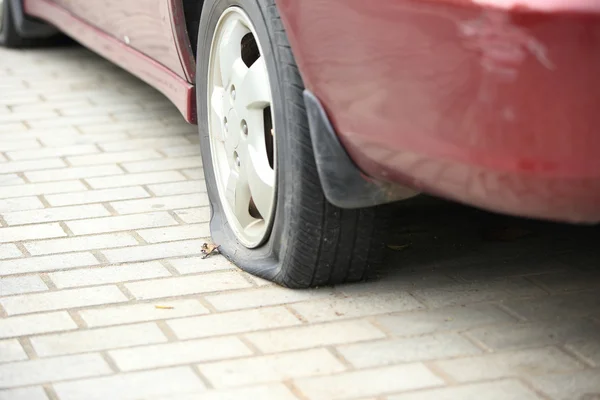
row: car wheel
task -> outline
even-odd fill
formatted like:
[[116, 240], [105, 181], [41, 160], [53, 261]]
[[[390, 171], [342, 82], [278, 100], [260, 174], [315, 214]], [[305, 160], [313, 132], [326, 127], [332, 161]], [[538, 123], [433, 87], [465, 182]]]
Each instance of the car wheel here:
[[385, 250], [384, 241], [387, 208], [380, 207], [356, 210], [345, 210], [335, 207], [325, 199], [316, 168], [303, 98], [304, 86], [283, 28], [274, 0], [205, 0], [199, 28], [197, 79], [197, 97], [200, 140], [205, 178], [212, 211], [211, 228], [213, 239], [225, 256], [244, 270], [287, 287], [301, 288], [363, 280], [371, 268], [381, 262]]

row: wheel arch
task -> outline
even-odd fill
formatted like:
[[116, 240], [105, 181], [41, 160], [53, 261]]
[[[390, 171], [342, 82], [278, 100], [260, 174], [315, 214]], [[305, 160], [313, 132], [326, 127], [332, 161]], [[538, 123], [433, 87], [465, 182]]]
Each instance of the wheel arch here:
[[200, 19], [204, 2], [204, 0], [179, 0], [183, 9], [185, 18], [186, 28], [191, 46], [192, 52], [195, 60], [197, 56], [197, 51], [198, 31]]

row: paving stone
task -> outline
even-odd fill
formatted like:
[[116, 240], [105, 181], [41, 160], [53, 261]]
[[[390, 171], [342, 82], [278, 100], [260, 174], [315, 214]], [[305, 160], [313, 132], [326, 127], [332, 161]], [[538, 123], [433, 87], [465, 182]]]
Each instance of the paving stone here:
[[533, 385], [543, 393], [547, 394], [554, 400], [596, 400], [600, 394], [600, 369], [587, 369], [589, 370], [578, 371], [569, 373], [543, 376], [532, 378]]
[[85, 354], [81, 355], [68, 356], [0, 364], [0, 388], [9, 388], [21, 386], [32, 385], [59, 380], [73, 379], [112, 374], [112, 372], [109, 366], [99, 354]]
[[479, 326], [503, 324], [513, 322], [516, 320], [494, 305], [490, 304], [474, 304], [463, 307], [451, 307], [376, 317], [377, 324], [395, 336], [407, 336], [425, 334], [447, 331], [461, 331]]
[[339, 346], [338, 350], [346, 360], [358, 368], [364, 368], [419, 361], [424, 361], [482, 354], [482, 351], [460, 335], [452, 333], [411, 338], [377, 341]]
[[153, 345], [111, 351], [108, 353], [122, 371], [128, 371], [202, 362], [247, 356], [251, 355], [252, 351], [242, 342], [236, 338], [228, 337], [226, 338], [213, 338]]
[[[249, 332], [266, 329], [272, 329], [298, 325], [302, 324], [295, 316], [283, 307], [269, 307], [223, 313], [176, 319], [168, 322], [168, 324], [178, 338], [185, 339], [206, 337]], [[278, 331], [285, 335], [288, 332]]]
[[146, 323], [147, 324], [128, 325], [116, 327], [82, 330], [78, 331], [33, 337], [30, 340], [37, 354], [41, 357], [45, 357], [98, 351], [158, 343], [166, 342], [167, 339], [156, 324]]
[[576, 371], [583, 368], [583, 364], [553, 346], [515, 351], [482, 355], [478, 356], [437, 362], [436, 364], [449, 375], [460, 382], [478, 381], [490, 379], [543, 375], [556, 373]]
[[325, 400], [352, 399], [362, 396], [367, 396], [393, 392], [441, 386], [444, 382], [421, 364], [405, 364], [403, 365], [393, 366], [375, 369], [354, 371], [332, 376], [323, 376], [307, 379], [300, 379], [295, 382], [297, 387], [312, 400]]
[[389, 396], [387, 400], [486, 400], [505, 400], [509, 399], [528, 400], [541, 400], [537, 395], [518, 381], [510, 380], [505, 381], [501, 381], [478, 383], [445, 388], [440, 388], [409, 393]]
[[212, 383], [215, 388], [222, 388], [246, 386], [318, 375], [327, 375], [338, 372], [342, 372], [346, 369], [331, 353], [323, 349], [313, 349], [303, 351], [278, 354], [204, 364], [198, 366], [201, 373]]
[[89, 327], [105, 326], [157, 320], [162, 320], [183, 317], [208, 313], [210, 311], [194, 299], [185, 299], [181, 300], [159, 301], [148, 303], [142, 303], [126, 305], [119, 305], [79, 311], [79, 314]]
[[174, 395], [180, 399], [187, 393], [205, 391], [205, 386], [189, 367], [178, 367], [151, 371], [135, 372], [106, 377], [94, 378], [70, 382], [59, 383], [54, 385], [56, 392], [61, 400], [103, 400], [108, 399], [131, 400], [143, 398], [154, 398], [166, 395]]

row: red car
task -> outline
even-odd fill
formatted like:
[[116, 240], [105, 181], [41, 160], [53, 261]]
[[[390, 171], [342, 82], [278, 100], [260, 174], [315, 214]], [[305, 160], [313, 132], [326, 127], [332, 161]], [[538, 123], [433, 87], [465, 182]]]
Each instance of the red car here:
[[383, 254], [387, 204], [423, 192], [503, 213], [568, 222], [594, 223], [600, 220], [600, 23], [600, 0], [38, 0], [0, 0], [0, 44], [13, 47], [27, 45], [62, 31], [151, 84], [172, 100], [188, 121], [199, 126], [206, 183], [212, 206], [212, 233], [223, 254], [245, 270], [285, 286], [304, 287], [361, 280]]

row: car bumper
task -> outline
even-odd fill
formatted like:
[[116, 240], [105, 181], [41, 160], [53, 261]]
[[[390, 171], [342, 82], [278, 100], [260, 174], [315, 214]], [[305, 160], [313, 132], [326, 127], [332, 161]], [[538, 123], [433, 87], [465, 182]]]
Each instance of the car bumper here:
[[376, 182], [391, 182], [487, 209], [517, 215], [573, 222], [600, 222], [600, 117], [600, 2], [584, 0], [554, 1], [523, 0], [518, 8], [508, 0], [479, 0], [475, 2], [459, 0], [395, 0], [366, 2], [362, 0], [279, 0], [287, 32], [307, 87], [321, 101], [340, 142], [358, 168]]

